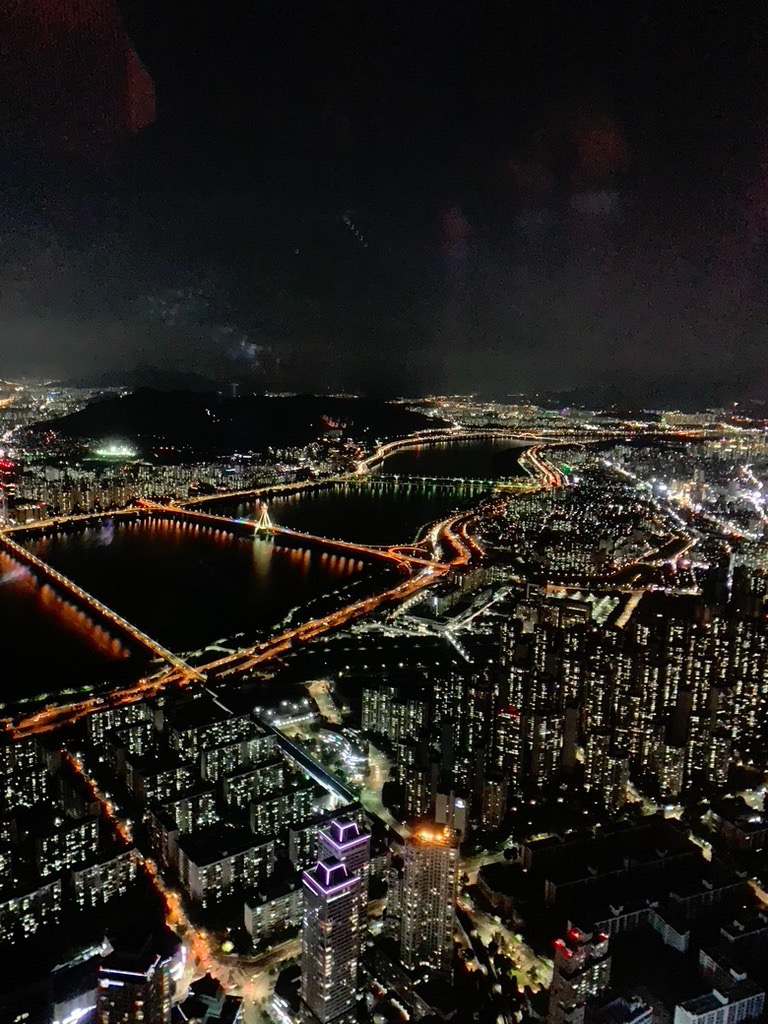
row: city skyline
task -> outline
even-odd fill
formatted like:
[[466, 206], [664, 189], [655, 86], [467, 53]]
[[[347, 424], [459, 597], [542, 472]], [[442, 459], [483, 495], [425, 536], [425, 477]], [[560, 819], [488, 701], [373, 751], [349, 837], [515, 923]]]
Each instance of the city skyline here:
[[[285, 446], [230, 451], [180, 444], [151, 418], [124, 437], [80, 433], [101, 421], [97, 391], [22, 384], [9, 391], [0, 415], [3, 436], [0, 619], [7, 687], [0, 754], [0, 931], [25, 981], [0, 987], [0, 1008], [19, 1017], [31, 997], [58, 1013], [110, 1016], [136, 1000], [156, 1000], [163, 1021], [205, 1011], [214, 1021], [341, 1022], [377, 1009], [478, 1021], [547, 1019], [557, 1024], [646, 1024], [669, 1013], [681, 1024], [697, 1024], [708, 1012], [759, 1020], [768, 981], [760, 965], [768, 911], [765, 895], [768, 660], [766, 636], [766, 425], [740, 408], [641, 415], [439, 395], [417, 402], [273, 396], [269, 401], [304, 418]], [[63, 926], [76, 944], [55, 971], [25, 962]], [[209, 419], [227, 407], [194, 404]], [[133, 408], [130, 392], [106, 401]]]
[[330, 0], [13, 0], [0, 8], [0, 808], [0, 1024], [766, 1024], [768, 987], [768, 271], [766, 11], [722, 4], [488, 4]]

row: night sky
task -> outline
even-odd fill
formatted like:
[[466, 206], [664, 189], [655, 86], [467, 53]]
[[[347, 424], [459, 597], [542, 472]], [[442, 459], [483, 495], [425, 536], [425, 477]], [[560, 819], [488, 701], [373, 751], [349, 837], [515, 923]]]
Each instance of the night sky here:
[[[407, 393], [444, 390], [506, 392], [572, 389], [576, 398], [685, 404], [765, 396], [768, 365], [767, 227], [768, 223], [768, 19], [762, 5], [673, 2], [490, 4], [196, 0], [15, 0], [0, 13], [0, 36], [5, 40], [0, 158], [0, 376], [24, 373], [147, 383], [241, 380], [252, 387]], [[142, 63], [155, 83], [155, 122], [146, 80]]]

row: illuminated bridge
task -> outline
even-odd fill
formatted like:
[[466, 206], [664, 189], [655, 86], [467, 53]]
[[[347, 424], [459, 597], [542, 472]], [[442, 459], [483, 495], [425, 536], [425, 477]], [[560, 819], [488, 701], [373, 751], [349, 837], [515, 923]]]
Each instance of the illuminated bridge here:
[[360, 473], [368, 471], [394, 453], [416, 449], [424, 445], [462, 441], [481, 440], [485, 438], [506, 438], [512, 440], [542, 440], [542, 435], [508, 428], [468, 428], [455, 427], [421, 431], [386, 443], [359, 464]]
[[73, 599], [84, 609], [92, 613], [118, 632], [149, 651], [156, 657], [163, 660], [175, 670], [179, 671], [191, 678], [200, 680], [204, 678], [202, 674], [189, 666], [175, 655], [75, 583], [14, 541], [7, 535], [0, 535], [0, 551], [4, 552], [19, 564], [33, 571], [37, 578], [52, 585], [66, 596]]
[[438, 477], [409, 475], [377, 474], [365, 479], [365, 486], [374, 486], [378, 484], [390, 485], [397, 488], [422, 487], [442, 487], [453, 490], [461, 489], [482, 490], [489, 490], [496, 486], [497, 481], [483, 478]]
[[[302, 644], [373, 613], [401, 608], [456, 567], [466, 565], [484, 553], [473, 533], [478, 521], [478, 512], [462, 512], [427, 527], [421, 542], [427, 541], [432, 551], [442, 553], [442, 562], [416, 557], [417, 547], [374, 548], [300, 534], [271, 524], [266, 508], [258, 522], [226, 519], [183, 506], [147, 506], [123, 511], [119, 516], [143, 518], [160, 515], [201, 523], [224, 532], [269, 533], [302, 543], [332, 546], [358, 557], [382, 558], [397, 565], [406, 578], [377, 593], [270, 638], [258, 644], [193, 669], [107, 607], [13, 541], [8, 534], [29, 530], [31, 524], [0, 532], [0, 549], [53, 583], [143, 645], [171, 666], [167, 672], [128, 688], [67, 705], [46, 708], [25, 717], [3, 723], [8, 735], [16, 740], [69, 725], [105, 707], [121, 706], [152, 697], [177, 686], [182, 687], [211, 678], [247, 673], [255, 667], [278, 659]], [[562, 477], [539, 457], [540, 445], [524, 452], [532, 486], [548, 489], [562, 484]], [[40, 529], [57, 529], [69, 523], [96, 523], [115, 514], [86, 515], [40, 524]], [[395, 447], [480, 435], [445, 431], [442, 435], [399, 441]], [[263, 488], [256, 491], [242, 492], [242, 496], [284, 492], [287, 488]], [[308, 490], [306, 481], [288, 486], [293, 491]], [[317, 486], [332, 486], [343, 479], [320, 481]], [[212, 496], [204, 496], [195, 503], [210, 501]], [[213, 497], [230, 498], [238, 496], [231, 493]], [[368, 467], [362, 463], [358, 470], [363, 475]], [[509, 432], [503, 436], [522, 436]]]
[[220, 501], [230, 501], [240, 499], [266, 499], [299, 493], [306, 493], [330, 488], [346, 483], [355, 478], [353, 475], [326, 477], [319, 480], [296, 481], [284, 484], [277, 483], [244, 490], [215, 492], [217, 493], [196, 496], [177, 503], [178, 507], [190, 508]]
[[237, 520], [175, 505], [159, 505], [142, 500], [140, 508], [156, 518], [200, 524], [220, 532], [250, 536], [262, 535], [275, 537], [282, 542], [298, 546], [315, 547], [340, 553], [346, 556], [359, 559], [363, 558], [384, 561], [409, 575], [412, 571], [428, 566], [433, 566], [434, 562], [411, 553], [402, 552], [399, 546], [385, 547], [369, 546], [333, 538], [311, 535], [275, 524], [270, 518], [266, 504], [262, 507], [260, 517], [256, 520]]
[[0, 531], [0, 536], [8, 536], [12, 535], [21, 536], [50, 533], [65, 532], [90, 526], [99, 526], [107, 519], [116, 519], [129, 520], [137, 516], [137, 510], [133, 507], [107, 512], [96, 512], [49, 518], [42, 520], [3, 527]]
[[189, 509], [226, 501], [258, 501], [328, 490], [349, 488], [362, 489], [398, 488], [407, 489], [426, 487], [455, 490], [462, 489], [476, 491], [488, 490], [494, 486], [494, 481], [485, 479], [472, 479], [453, 477], [432, 477], [358, 472], [342, 476], [327, 477], [320, 480], [300, 481], [282, 485], [276, 484], [246, 490], [223, 492], [207, 495], [203, 495], [177, 502], [177, 506]]

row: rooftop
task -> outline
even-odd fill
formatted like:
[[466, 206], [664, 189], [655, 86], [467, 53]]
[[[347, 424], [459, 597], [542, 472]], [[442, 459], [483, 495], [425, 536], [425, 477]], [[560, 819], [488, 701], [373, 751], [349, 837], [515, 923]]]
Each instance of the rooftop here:
[[198, 728], [237, 718], [247, 717], [247, 715], [233, 715], [231, 711], [208, 693], [193, 697], [185, 698], [174, 703], [167, 708], [165, 713], [169, 724], [175, 730], [182, 730]]
[[162, 748], [142, 755], [127, 753], [126, 761], [134, 771], [146, 778], [156, 776], [165, 771], [184, 767], [195, 768], [196, 760], [185, 760], [176, 752], [171, 749]]
[[355, 887], [359, 882], [358, 876], [350, 876], [345, 865], [333, 856], [317, 862], [314, 867], [303, 872], [302, 878], [305, 886], [317, 894], [323, 896], [328, 896]]
[[297, 874], [289, 878], [277, 881], [269, 879], [246, 896], [245, 901], [246, 905], [252, 908], [260, 906], [288, 895], [298, 889], [300, 884], [300, 879]]
[[597, 1024], [634, 1024], [653, 1012], [651, 1006], [636, 996], [629, 999], [619, 997], [597, 1010], [593, 1011], [593, 1021]]
[[410, 837], [410, 841], [415, 845], [451, 848], [458, 848], [460, 841], [460, 833], [456, 830], [430, 822], [419, 824]]
[[323, 837], [335, 850], [344, 851], [366, 844], [370, 838], [367, 833], [363, 833], [355, 821], [347, 819], [333, 819], [326, 828], [322, 830]]
[[226, 824], [216, 824], [183, 836], [177, 845], [187, 859], [199, 867], [218, 862], [254, 849], [271, 847], [274, 842], [273, 837], [257, 837], [248, 829]]
[[763, 989], [749, 979], [743, 979], [728, 987], [727, 993], [716, 988], [707, 993], [681, 1003], [682, 1008], [692, 1015], [699, 1016], [719, 1009], [729, 1004], [733, 1004], [761, 993]]

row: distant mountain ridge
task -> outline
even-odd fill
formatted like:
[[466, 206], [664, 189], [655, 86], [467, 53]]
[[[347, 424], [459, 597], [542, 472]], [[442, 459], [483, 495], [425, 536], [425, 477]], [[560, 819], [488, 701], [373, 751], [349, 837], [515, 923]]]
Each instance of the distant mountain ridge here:
[[344, 435], [359, 440], [372, 440], [403, 435], [422, 428], [440, 426], [443, 422], [386, 402], [365, 398], [307, 395], [226, 397], [216, 393], [195, 393], [187, 391], [163, 392], [150, 389], [140, 389], [127, 396], [112, 398], [88, 406], [73, 414], [45, 423], [45, 428], [74, 439], [94, 440], [117, 439], [132, 443], [144, 453], [162, 446], [191, 449], [202, 454], [225, 454], [236, 450], [253, 451], [304, 445], [327, 433], [327, 420], [345, 423]]

